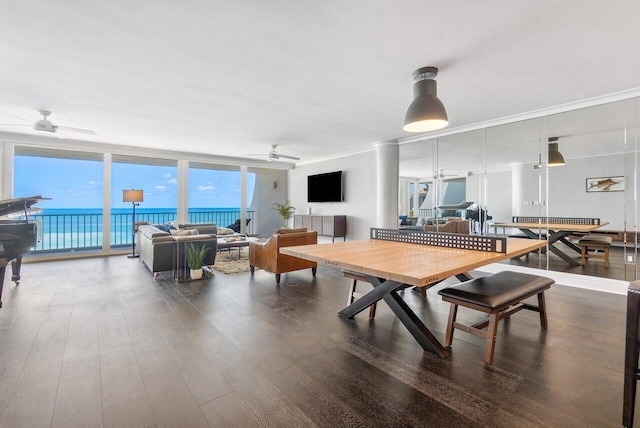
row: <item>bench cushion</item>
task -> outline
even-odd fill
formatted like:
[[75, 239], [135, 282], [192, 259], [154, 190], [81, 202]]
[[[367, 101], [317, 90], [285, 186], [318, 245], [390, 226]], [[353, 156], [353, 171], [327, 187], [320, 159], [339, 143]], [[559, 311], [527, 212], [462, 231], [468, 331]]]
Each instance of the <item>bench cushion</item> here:
[[541, 291], [550, 287], [555, 281], [545, 277], [510, 271], [504, 271], [472, 280], [440, 290], [439, 294], [447, 297], [489, 308], [497, 308], [512, 302], [516, 302], [520, 300], [525, 296], [529, 295], [537, 291]]
[[579, 244], [584, 244], [611, 245], [612, 243], [612, 239], [610, 236], [596, 235], [588, 235], [583, 237], [579, 240]]

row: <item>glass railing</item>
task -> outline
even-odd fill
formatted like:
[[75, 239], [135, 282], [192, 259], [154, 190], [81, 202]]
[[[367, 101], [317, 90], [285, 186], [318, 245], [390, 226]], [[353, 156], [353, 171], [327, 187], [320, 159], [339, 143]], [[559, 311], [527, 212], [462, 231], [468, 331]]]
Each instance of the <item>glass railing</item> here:
[[[68, 213], [62, 214], [42, 214], [29, 215], [29, 220], [34, 220], [38, 222], [38, 242], [36, 248], [30, 252], [37, 253], [70, 252], [101, 249], [103, 237], [103, 214]], [[132, 245], [133, 234], [132, 213], [111, 213], [110, 244], [112, 248], [124, 248]], [[214, 210], [208, 211], [198, 210], [188, 213], [188, 223], [215, 223], [219, 226], [228, 226], [240, 218], [240, 211], [223, 210], [219, 211]], [[175, 211], [159, 211], [136, 212], [135, 223], [144, 221], [154, 224], [164, 224], [175, 220], [176, 216]], [[246, 219], [255, 219], [255, 211], [246, 211]], [[247, 233], [252, 233], [253, 224], [251, 220], [247, 226]]]

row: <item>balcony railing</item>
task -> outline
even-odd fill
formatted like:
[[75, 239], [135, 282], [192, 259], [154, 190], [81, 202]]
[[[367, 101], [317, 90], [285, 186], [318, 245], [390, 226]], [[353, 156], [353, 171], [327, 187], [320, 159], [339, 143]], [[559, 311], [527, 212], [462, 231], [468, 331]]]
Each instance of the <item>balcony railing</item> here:
[[[103, 214], [70, 213], [66, 214], [43, 214], [29, 215], [30, 220], [38, 221], [38, 234], [39, 238], [36, 248], [30, 252], [34, 253], [71, 252], [86, 250], [102, 249], [103, 233]], [[132, 245], [132, 213], [111, 213], [110, 218], [110, 247], [115, 248], [123, 248]], [[240, 218], [240, 211], [200, 211], [188, 213], [188, 223], [215, 223], [220, 226], [226, 226], [233, 223]], [[147, 221], [152, 224], [163, 224], [175, 220], [176, 216], [175, 211], [160, 211], [154, 212], [136, 212], [135, 222]], [[246, 218], [255, 219], [255, 211], [246, 211]], [[247, 227], [247, 234], [252, 232], [254, 225], [251, 221]]]

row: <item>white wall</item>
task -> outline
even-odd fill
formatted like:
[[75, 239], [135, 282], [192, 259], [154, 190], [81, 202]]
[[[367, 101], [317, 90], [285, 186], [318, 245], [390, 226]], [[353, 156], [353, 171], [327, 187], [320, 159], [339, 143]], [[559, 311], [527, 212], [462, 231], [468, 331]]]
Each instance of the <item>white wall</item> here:
[[466, 194], [466, 201], [472, 201], [487, 207], [488, 215], [492, 216], [492, 221], [499, 222], [503, 222], [510, 221], [512, 216], [512, 171], [496, 172], [488, 173], [486, 177], [486, 184], [487, 188], [485, 201], [482, 194], [483, 190], [480, 182], [485, 176], [475, 174], [467, 177]]
[[[272, 235], [276, 229], [282, 227], [282, 220], [276, 211], [272, 209], [273, 202], [283, 203], [287, 201], [288, 188], [287, 183], [287, 171], [281, 170], [273, 170], [261, 168], [250, 168], [248, 172], [256, 172], [256, 178], [254, 196], [249, 209], [256, 211], [256, 217], [252, 232], [261, 236], [267, 237]], [[278, 183], [274, 189], [274, 182]]]
[[[347, 239], [369, 239], [369, 228], [374, 227], [376, 220], [376, 155], [375, 151], [355, 155], [297, 167], [289, 172], [290, 176], [290, 199], [298, 214], [306, 214], [311, 206], [313, 214], [328, 215], [347, 215]], [[343, 170], [344, 189], [344, 202], [326, 203], [307, 203], [307, 175]]]
[[[619, 176], [624, 175], [624, 155], [611, 155], [578, 159], [567, 159], [566, 164], [560, 167], [550, 168], [548, 172], [549, 180], [549, 194], [547, 202], [549, 215], [563, 217], [583, 217], [598, 218], [610, 223], [602, 229], [623, 230], [624, 226], [624, 192], [586, 192], [586, 178], [598, 177]], [[542, 185], [545, 189], [544, 178], [546, 170], [534, 170], [532, 164], [514, 166], [514, 178], [513, 197], [514, 215], [546, 215], [546, 207], [541, 207], [525, 205], [525, 201], [538, 200], [538, 191], [539, 171], [542, 171]]]

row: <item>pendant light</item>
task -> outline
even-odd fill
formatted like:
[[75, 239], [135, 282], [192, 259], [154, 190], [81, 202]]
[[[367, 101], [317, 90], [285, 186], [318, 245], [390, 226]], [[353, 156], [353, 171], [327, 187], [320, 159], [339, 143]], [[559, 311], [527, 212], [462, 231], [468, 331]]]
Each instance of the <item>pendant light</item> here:
[[558, 140], [558, 137], [551, 137], [547, 139], [549, 143], [548, 148], [548, 166], [551, 167], [557, 166], [561, 166], [565, 165], [565, 161], [563, 155], [559, 152], [557, 140]]
[[413, 76], [415, 81], [414, 86], [414, 98], [407, 111], [405, 118], [403, 129], [409, 132], [425, 132], [434, 131], [446, 127], [449, 123], [446, 111], [443, 104], [437, 96], [437, 82], [434, 80], [439, 70], [435, 67], [424, 67], [414, 71]]

